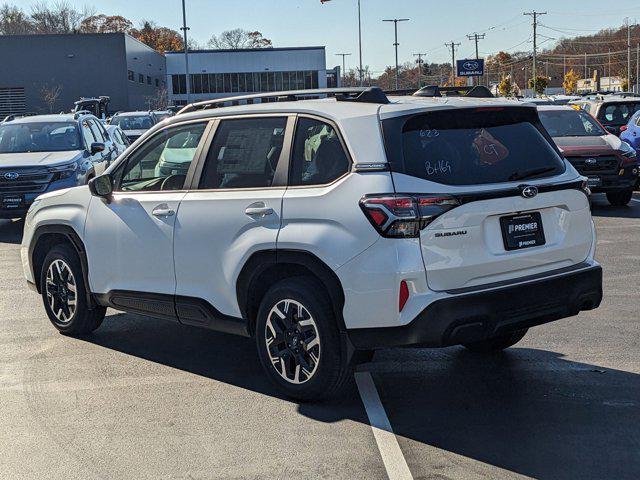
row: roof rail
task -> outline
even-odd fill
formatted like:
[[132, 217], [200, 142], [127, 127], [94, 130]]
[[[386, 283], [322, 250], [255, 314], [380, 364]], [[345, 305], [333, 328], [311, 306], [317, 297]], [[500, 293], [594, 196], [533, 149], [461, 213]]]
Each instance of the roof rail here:
[[350, 87], [348, 88], [335, 88], [281, 91], [222, 98], [203, 101], [190, 104], [178, 111], [178, 114], [186, 113], [201, 110], [246, 104], [250, 104], [257, 99], [266, 102], [297, 101], [307, 99], [302, 97], [310, 97], [314, 99], [328, 97], [334, 97], [339, 101], [347, 101], [364, 103], [386, 104], [390, 102], [387, 97], [381, 89], [377, 87]]
[[481, 85], [470, 87], [472, 86], [448, 87], [442, 87], [435, 85], [432, 85], [423, 87], [412, 95], [419, 97], [431, 97], [454, 96], [460, 96], [476, 98], [493, 98], [494, 96], [487, 87]]
[[0, 123], [9, 122], [14, 120], [17, 118], [16, 114], [9, 114], [11, 115], [7, 115]]

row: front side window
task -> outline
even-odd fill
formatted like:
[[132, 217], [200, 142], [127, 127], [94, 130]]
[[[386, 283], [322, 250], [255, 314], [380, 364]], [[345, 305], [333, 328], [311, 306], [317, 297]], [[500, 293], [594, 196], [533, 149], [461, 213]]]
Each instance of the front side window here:
[[99, 141], [94, 134], [90, 127], [88, 120], [84, 120], [82, 123], [82, 132], [84, 139], [86, 148], [90, 150], [91, 144]]
[[450, 109], [406, 117], [394, 118], [383, 121], [386, 149], [392, 171], [447, 185], [467, 185], [506, 182], [554, 176], [564, 172], [564, 163], [544, 134], [544, 130], [538, 119], [535, 109], [518, 107], [489, 107], [491, 108]]
[[69, 122], [31, 122], [19, 123], [7, 122], [0, 125], [0, 153], [52, 152], [57, 151], [70, 151], [82, 149], [82, 141], [76, 124]]
[[540, 110], [539, 115], [542, 123], [552, 137], [587, 136], [600, 136], [608, 134], [590, 115], [582, 111], [577, 111], [573, 110]]
[[199, 185], [200, 189], [261, 188], [271, 187], [282, 149], [287, 119], [283, 117], [276, 118], [258, 118], [222, 120], [216, 132], [214, 140], [208, 154]]
[[189, 168], [196, 155], [197, 149], [207, 124], [197, 123], [162, 130], [152, 137], [140, 148], [135, 151], [127, 160], [123, 168], [118, 170], [116, 177], [116, 183], [121, 191], [158, 191], [179, 190], [183, 188]]
[[291, 171], [290, 185], [321, 185], [330, 183], [345, 174], [350, 169], [350, 162], [334, 127], [319, 120], [304, 117], [299, 119], [296, 130]]

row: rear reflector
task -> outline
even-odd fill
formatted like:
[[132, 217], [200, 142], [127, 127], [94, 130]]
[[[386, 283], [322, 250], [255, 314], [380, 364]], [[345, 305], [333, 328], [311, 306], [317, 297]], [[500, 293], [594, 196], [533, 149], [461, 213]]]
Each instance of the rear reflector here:
[[623, 132], [627, 130], [629, 128], [625, 125], [624, 125], [620, 127], [620, 132]]
[[403, 312], [402, 311], [409, 297], [409, 290], [406, 281], [405, 282], [404, 280], [400, 282], [399, 299], [399, 312]]

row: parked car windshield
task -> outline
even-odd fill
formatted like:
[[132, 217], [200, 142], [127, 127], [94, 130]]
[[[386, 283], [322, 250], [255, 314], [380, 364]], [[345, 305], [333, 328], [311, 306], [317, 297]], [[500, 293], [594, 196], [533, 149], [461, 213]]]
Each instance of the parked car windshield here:
[[564, 172], [564, 164], [543, 129], [533, 108], [501, 107], [444, 110], [407, 117], [384, 120], [383, 125], [387, 153], [392, 171], [448, 185], [466, 185], [504, 182], [552, 176]]
[[79, 132], [75, 123], [69, 122], [36, 122], [14, 123], [10, 122], [0, 125], [0, 153], [48, 152], [81, 150], [83, 148]]
[[640, 102], [636, 103], [632, 102], [626, 102], [624, 103], [608, 103], [602, 106], [598, 114], [598, 120], [604, 125], [622, 125], [626, 124], [631, 116], [640, 109]]
[[114, 125], [120, 126], [121, 130], [143, 130], [150, 129], [154, 124], [152, 117], [148, 115], [141, 116], [117, 116], [113, 118], [110, 123]]
[[589, 136], [600, 136], [608, 134], [598, 123], [595, 119], [585, 112], [573, 110], [540, 110], [539, 115], [542, 123], [552, 137]]

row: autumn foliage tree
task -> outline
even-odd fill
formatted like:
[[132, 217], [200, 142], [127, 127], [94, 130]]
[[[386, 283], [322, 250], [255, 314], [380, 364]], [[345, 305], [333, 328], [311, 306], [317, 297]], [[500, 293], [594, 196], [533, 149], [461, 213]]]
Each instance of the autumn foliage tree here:
[[133, 23], [129, 20], [119, 15], [109, 16], [102, 14], [89, 16], [83, 19], [80, 25], [80, 31], [83, 33], [111, 33], [122, 32], [129, 33], [133, 28]]
[[528, 81], [528, 88], [535, 88], [535, 93], [540, 95], [544, 93], [549, 83], [549, 78], [544, 76], [537, 76], [535, 80], [531, 77]]
[[157, 51], [161, 52], [182, 50], [184, 47], [182, 36], [176, 31], [165, 27], [158, 27], [153, 21], [143, 21], [140, 29], [131, 29], [128, 33], [140, 41]]
[[565, 74], [563, 82], [563, 87], [566, 93], [571, 94], [577, 92], [577, 85], [579, 76], [572, 68]]

